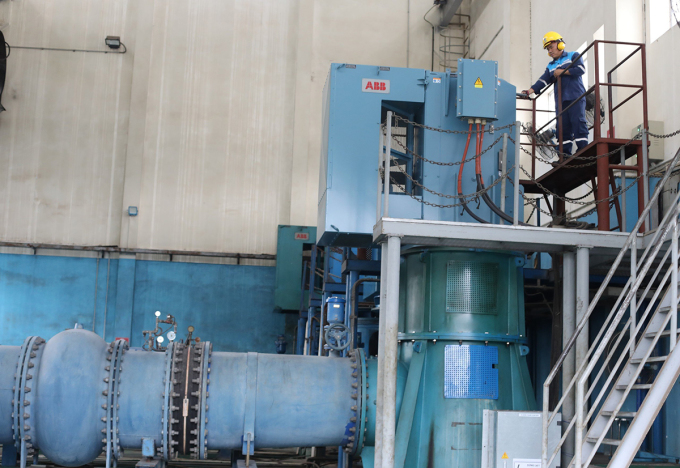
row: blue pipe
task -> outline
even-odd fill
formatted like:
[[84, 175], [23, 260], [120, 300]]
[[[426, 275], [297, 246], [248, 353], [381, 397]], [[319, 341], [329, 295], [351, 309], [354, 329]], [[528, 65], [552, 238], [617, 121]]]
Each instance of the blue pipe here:
[[350, 454], [360, 453], [366, 434], [359, 434], [357, 421], [365, 418], [374, 424], [375, 407], [368, 403], [368, 374], [377, 375], [375, 360], [367, 363], [358, 352], [346, 360], [308, 356], [244, 353], [212, 352], [208, 342], [189, 346], [174, 342], [164, 353], [129, 348], [123, 340], [108, 344], [96, 334], [81, 329], [62, 332], [47, 342], [30, 336], [22, 347], [0, 345], [0, 443], [28, 447], [25, 457], [39, 450], [52, 461], [63, 466], [79, 466], [89, 463], [105, 451], [109, 462], [119, 457], [123, 449], [141, 447], [142, 439], [153, 439], [161, 458], [169, 459], [181, 453], [204, 459], [208, 449], [245, 449], [245, 442], [253, 435], [250, 449], [306, 446], [341, 446]]

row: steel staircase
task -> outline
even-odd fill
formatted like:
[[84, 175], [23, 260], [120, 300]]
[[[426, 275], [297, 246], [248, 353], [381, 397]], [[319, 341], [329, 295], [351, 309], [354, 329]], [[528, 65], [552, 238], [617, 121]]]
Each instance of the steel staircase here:
[[[568, 466], [576, 468], [588, 467], [599, 448], [608, 445], [616, 448], [608, 467], [622, 468], [630, 465], [680, 373], [680, 347], [676, 347], [678, 335], [677, 319], [678, 299], [678, 217], [680, 213], [680, 192], [676, 197], [655, 232], [647, 234], [646, 248], [638, 260], [638, 233], [671, 173], [680, 161], [679, 149], [664, 176], [658, 184], [654, 193], [591, 303], [546, 381], [543, 390], [543, 435], [542, 468], [548, 468], [570, 436], [574, 441], [574, 455]], [[578, 336], [584, 328], [613, 276], [625, 258], [630, 258], [630, 278], [589, 349], [583, 362], [576, 362], [576, 370], [554, 411], [549, 410], [550, 384], [558, 375]], [[575, 397], [575, 416], [563, 430], [563, 436], [553, 451], [549, 453], [547, 430], [554, 417], [563, 407], [566, 400]], [[647, 394], [637, 412], [621, 411], [631, 390], [648, 390]], [[614, 439], [608, 434], [612, 424], [619, 417], [633, 418], [622, 440]], [[662, 366], [652, 381], [640, 382], [639, 378], [644, 368], [652, 362]], [[670, 353], [664, 356], [653, 356], [653, 351], [664, 340]], [[639, 298], [649, 298], [646, 307], [638, 307]]]

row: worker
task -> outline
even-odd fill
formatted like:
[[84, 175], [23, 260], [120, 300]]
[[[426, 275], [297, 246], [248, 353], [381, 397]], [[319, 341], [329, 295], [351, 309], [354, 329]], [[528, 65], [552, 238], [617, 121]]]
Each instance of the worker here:
[[[585, 67], [579, 53], [565, 51], [565, 43], [561, 35], [551, 30], [543, 38], [543, 48], [547, 50], [548, 54], [552, 59], [542, 76], [538, 80], [530, 89], [523, 91], [527, 95], [538, 93], [550, 84], [557, 82], [557, 77], [561, 77], [561, 87], [562, 107], [563, 111], [577, 99], [585, 93], [582, 76], [585, 72]], [[586, 101], [583, 97], [563, 114], [561, 119], [558, 115], [558, 123], [557, 132], [559, 132], [560, 119], [562, 127], [563, 149], [567, 155], [572, 155], [575, 143], [577, 151], [584, 147], [588, 144], [588, 126], [585, 116]], [[559, 110], [557, 84], [554, 91], [556, 111]]]

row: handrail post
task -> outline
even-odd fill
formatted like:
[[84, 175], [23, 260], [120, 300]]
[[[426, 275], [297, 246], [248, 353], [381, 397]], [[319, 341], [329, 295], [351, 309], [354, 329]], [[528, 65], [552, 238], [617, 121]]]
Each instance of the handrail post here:
[[[643, 128], [642, 143], [642, 174], [643, 196], [644, 207], [649, 203], [649, 195], [648, 174], [649, 170], [648, 157], [648, 130]], [[652, 227], [651, 220], [652, 216], [651, 209], [645, 221], [645, 232], [651, 231]]]
[[[584, 374], [578, 381], [576, 391], [576, 408], [575, 443], [574, 468], [581, 468], [582, 458], [582, 453], [583, 437], [585, 426], [583, 419], [584, 389], [584, 382], [583, 384], [584, 377], [588, 374]], [[568, 464], [562, 466], [569, 466]]]
[[549, 408], [549, 394], [550, 382], [546, 381], [543, 388], [543, 404], [542, 427], [542, 441], [541, 464], [542, 468], [548, 468], [548, 449], [549, 451], [548, 442], [548, 433], [550, 413]]
[[594, 110], [593, 139], [598, 141], [601, 137], [601, 122], [599, 117], [600, 115], [600, 80], [599, 57], [599, 40], [594, 40], [594, 71], [595, 75], [594, 79], [595, 83], [595, 106]]
[[388, 110], [386, 121], [386, 145], [384, 160], [384, 200], [384, 206], [383, 215], [385, 218], [389, 217], [389, 198], [391, 183], [391, 176], [390, 172], [391, 164], [391, 151], [392, 129], [393, 112]]
[[563, 142], [563, 118], [562, 114], [563, 110], [562, 108], [561, 89], [561, 76], [557, 76], [557, 85], [558, 99], [557, 103], [558, 107], [557, 112], [558, 136], [559, 150], [559, 163], [563, 162], [564, 158], [563, 153], [564, 153]]
[[[502, 143], [502, 153], [501, 166], [499, 169], [499, 173], [503, 173], [508, 170], [507, 165], [508, 158], [507, 155], [507, 141], [508, 133], [504, 133]], [[507, 178], [503, 177], [501, 184], [500, 207], [501, 212], [505, 212], [506, 200], [505, 202], [506, 194]], [[504, 219], [500, 218], [501, 224], [503, 224], [503, 220]]]
[[[576, 326], [576, 256], [573, 251], [565, 252], [562, 257], [562, 282], [563, 294], [562, 298], [563, 304], [562, 318], [563, 322], [562, 332], [563, 340], [563, 349], [566, 349], [570, 342], [574, 337]], [[564, 400], [562, 408], [562, 423], [563, 437], [575, 414], [574, 390], [569, 387], [575, 375], [576, 365], [574, 348], [567, 355], [563, 363], [562, 372], [562, 392]], [[566, 437], [562, 447], [561, 466], [567, 467], [574, 453], [574, 438], [572, 433]]]
[[381, 176], [381, 171], [384, 167], [384, 135], [382, 127], [382, 123], [380, 126], [379, 145], [380, 143], [379, 154], [378, 177], [377, 201], [376, 224], [380, 221], [382, 208], [382, 198], [385, 184], [384, 181], [384, 177]]
[[670, 347], [670, 352], [675, 348], [677, 341], [677, 319], [678, 289], [678, 208], [674, 207], [675, 212], [672, 219], [672, 254], [671, 291], [671, 316], [670, 320], [671, 324]]
[[[622, 222], [620, 228], [620, 232], [627, 232], [626, 203], [626, 195], [622, 192], [620, 195], [621, 200]], [[620, 186], [621, 192], [626, 186], [626, 171], [622, 169], [621, 174], [621, 181]], [[621, 166], [625, 165], [625, 148], [621, 147], [620, 153], [621, 157]]]
[[535, 159], [536, 161], [536, 137], [535, 139], [536, 133], [536, 100], [535, 97], [532, 101], [532, 126], [531, 131], [533, 134], [531, 140], [532, 150], [531, 154], [532, 160], [532, 167], [531, 174], [532, 178], [536, 178]]
[[[630, 303], [630, 315], [631, 319], [630, 332], [630, 343], [629, 352], [631, 358], [634, 352], [636, 343], [637, 313], [637, 298], [635, 294], [633, 294]], [[637, 246], [635, 241], [633, 241], [630, 246], [631, 251], [630, 254], [631, 258], [630, 265], [630, 270], [631, 284], [635, 284], [637, 277]]]
[[521, 127], [520, 122], [516, 120], [515, 125], [515, 167], [513, 175], [514, 175], [513, 200], [513, 225], [517, 226], [519, 222], [519, 187], [520, 157], [520, 149]]

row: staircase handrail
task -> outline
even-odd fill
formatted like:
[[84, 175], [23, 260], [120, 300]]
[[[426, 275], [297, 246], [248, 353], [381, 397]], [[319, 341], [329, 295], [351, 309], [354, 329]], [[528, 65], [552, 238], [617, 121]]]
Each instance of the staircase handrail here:
[[[595, 348], [594, 344], [589, 350], [585, 358], [569, 383], [561, 399], [551, 414], [549, 407], [550, 386], [560, 370], [567, 356], [574, 346], [578, 337], [584, 328], [613, 276], [628, 250], [637, 239], [639, 229], [647, 218], [652, 207], [658, 199], [663, 187], [680, 160], [680, 147], [668, 167], [662, 179], [657, 185], [653, 195], [648, 202], [631, 232], [586, 311], [544, 383], [543, 394], [543, 429], [542, 452], [542, 468], [548, 468], [548, 428], [571, 389], [583, 371], [590, 356]], [[630, 278], [612, 310], [617, 310], [619, 304], [624, 296], [632, 298], [644, 278], [644, 274], [637, 278], [633, 286]], [[640, 264], [646, 264], [647, 256], [661, 234], [662, 229], [656, 229], [653, 237], [640, 260]], [[610, 314], [595, 341], [600, 340], [607, 324], [612, 318], [614, 314]], [[670, 219], [671, 208], [668, 212], [659, 228]], [[601, 341], [597, 351], [602, 351], [606, 345], [606, 341]], [[674, 203], [670, 206], [675, 205], [680, 197], [680, 192], [675, 197]], [[630, 298], [625, 304], [630, 303]]]

